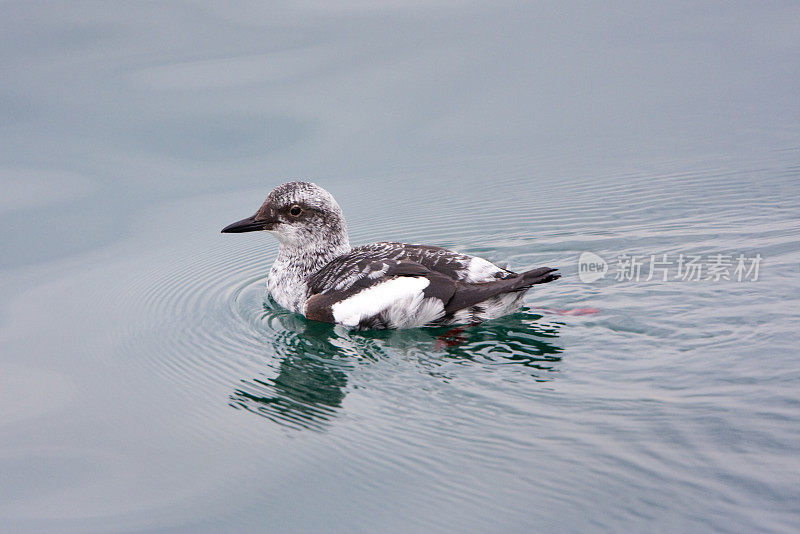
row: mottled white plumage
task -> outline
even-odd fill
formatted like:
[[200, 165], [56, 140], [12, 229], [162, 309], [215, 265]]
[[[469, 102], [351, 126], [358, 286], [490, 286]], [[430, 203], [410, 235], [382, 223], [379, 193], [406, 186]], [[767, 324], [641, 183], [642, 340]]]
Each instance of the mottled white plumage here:
[[559, 277], [552, 268], [540, 268], [518, 274], [495, 265], [487, 260], [433, 246], [386, 242], [350, 247], [343, 213], [331, 194], [314, 184], [303, 182], [290, 182], [274, 189], [256, 214], [226, 227], [223, 232], [271, 231], [279, 240], [279, 253], [269, 273], [267, 285], [271, 295], [280, 305], [311, 319], [339, 323], [352, 328], [402, 328], [439, 324], [469, 323], [498, 317], [517, 310], [526, 290], [535, 284], [548, 282]]

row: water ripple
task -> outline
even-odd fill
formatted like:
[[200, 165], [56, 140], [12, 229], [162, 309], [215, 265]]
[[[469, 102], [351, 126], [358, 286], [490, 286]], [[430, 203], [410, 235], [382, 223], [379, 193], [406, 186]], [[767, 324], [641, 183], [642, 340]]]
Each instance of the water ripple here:
[[[278, 307], [267, 295], [264, 276], [277, 248], [258, 239], [221, 239], [211, 247], [200, 237], [178, 251], [162, 253], [154, 267], [99, 295], [124, 303], [132, 319], [117, 331], [116, 354], [173, 385], [176, 392], [191, 392], [197, 411], [228, 406], [242, 414], [241, 425], [262, 424], [298, 436], [326, 436], [326, 450], [333, 450], [362, 491], [385, 487], [376, 472], [401, 472], [430, 481], [428, 491], [478, 507], [486, 503], [467, 466], [477, 465], [520, 483], [496, 490], [493, 512], [512, 518], [529, 513], [514, 492], [521, 486], [535, 489], [542, 505], [585, 509], [609, 488], [641, 496], [595, 522], [601, 529], [634, 518], [650, 520], [665, 512], [657, 496], [666, 480], [671, 493], [664, 498], [691, 507], [683, 495], [712, 495], [719, 502], [737, 497], [714, 473], [723, 472], [738, 487], [765, 485], [766, 474], [732, 466], [721, 456], [737, 454], [719, 437], [740, 435], [739, 448], [750, 438], [780, 451], [796, 450], [786, 441], [790, 433], [746, 432], [736, 418], [751, 405], [721, 405], [717, 400], [728, 388], [744, 388], [760, 379], [792, 383], [784, 368], [759, 359], [759, 346], [768, 338], [776, 350], [788, 350], [792, 324], [784, 310], [771, 307], [770, 302], [800, 303], [799, 292], [785, 290], [797, 270], [800, 224], [785, 215], [795, 203], [778, 188], [749, 183], [760, 171], [737, 173], [711, 167], [698, 173], [668, 172], [658, 176], [623, 174], [554, 184], [547, 195], [513, 194], [515, 180], [499, 181], [493, 200], [458, 197], [446, 211], [438, 210], [436, 191], [421, 197], [400, 193], [390, 205], [371, 198], [348, 219], [354, 242], [393, 238], [449, 246], [522, 269], [544, 264], [560, 266], [565, 278], [529, 293], [524, 311], [459, 332], [441, 328], [356, 333], [333, 325], [311, 322]], [[759, 253], [769, 260], [761, 282], [752, 284], [643, 281], [627, 283], [606, 279], [590, 285], [576, 280], [575, 260], [586, 249], [611, 259], [616, 254]], [[789, 389], [773, 388], [772, 411], [760, 411], [770, 421], [792, 416]], [[599, 307], [596, 315], [570, 316], [558, 311], [578, 307]], [[215, 430], [198, 423], [191, 431], [210, 440]], [[758, 200], [742, 211], [753, 188], [758, 188]], [[571, 485], [586, 485], [586, 492], [563, 491]], [[713, 378], [696, 371], [714, 365]], [[708, 442], [719, 442], [715, 455], [708, 452]]]

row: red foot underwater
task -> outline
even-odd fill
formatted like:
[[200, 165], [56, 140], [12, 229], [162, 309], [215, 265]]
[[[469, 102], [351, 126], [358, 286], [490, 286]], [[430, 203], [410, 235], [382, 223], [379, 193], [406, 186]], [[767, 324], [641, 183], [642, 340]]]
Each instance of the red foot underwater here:
[[453, 347], [466, 342], [467, 338], [461, 335], [465, 330], [467, 326], [461, 326], [452, 329], [439, 336], [434, 344], [434, 350], [442, 350], [447, 347]]
[[[448, 347], [457, 346], [467, 341], [466, 337], [462, 335], [466, 328], [473, 325], [466, 325], [453, 328], [438, 337], [434, 344], [434, 350], [442, 350]], [[532, 310], [546, 314], [572, 316], [580, 316], [591, 315], [600, 313], [600, 309], [588, 307], [586, 308], [564, 309], [535, 308]]]

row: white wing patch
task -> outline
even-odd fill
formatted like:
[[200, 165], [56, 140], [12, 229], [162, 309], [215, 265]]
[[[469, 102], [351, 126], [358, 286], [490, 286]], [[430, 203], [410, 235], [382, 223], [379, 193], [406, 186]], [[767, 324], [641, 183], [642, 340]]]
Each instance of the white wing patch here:
[[[417, 315], [418, 309], [423, 300], [423, 290], [431, 283], [426, 277], [402, 277], [394, 278], [365, 289], [346, 299], [336, 303], [331, 308], [335, 321], [349, 327], [355, 327], [363, 320], [389, 310], [392, 316], [399, 314], [411, 317]], [[391, 322], [404, 322], [402, 317], [393, 317]], [[441, 302], [436, 299], [424, 299], [438, 301], [441, 308]]]

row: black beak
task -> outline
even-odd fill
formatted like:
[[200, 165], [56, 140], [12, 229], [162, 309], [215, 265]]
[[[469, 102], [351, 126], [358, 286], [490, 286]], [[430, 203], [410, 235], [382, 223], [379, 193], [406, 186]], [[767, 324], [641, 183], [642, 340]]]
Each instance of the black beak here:
[[256, 221], [254, 216], [249, 217], [233, 223], [227, 226], [220, 231], [223, 233], [239, 233], [272, 229], [274, 222], [267, 220], [262, 220]]

